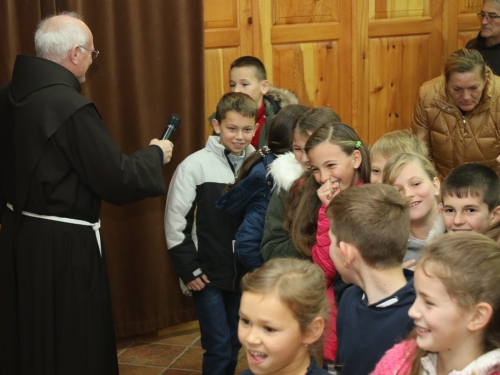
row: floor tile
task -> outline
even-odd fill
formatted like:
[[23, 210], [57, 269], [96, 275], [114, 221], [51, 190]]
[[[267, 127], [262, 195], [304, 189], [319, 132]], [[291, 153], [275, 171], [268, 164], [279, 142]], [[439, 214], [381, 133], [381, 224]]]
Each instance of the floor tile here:
[[175, 369], [183, 369], [201, 371], [202, 369], [202, 361], [204, 350], [200, 348], [196, 348], [192, 347], [187, 349], [186, 352], [171, 365], [170, 368]]
[[125, 350], [118, 358], [119, 363], [128, 364], [147, 365], [167, 367], [187, 348], [180, 346], [161, 345], [157, 344], [141, 343], [136, 342]]
[[147, 342], [159, 344], [173, 345], [186, 346], [190, 346], [196, 340], [200, 337], [199, 330], [195, 332], [190, 334], [186, 334], [178, 336], [167, 337], [157, 336], [156, 334], [152, 334], [139, 337], [136, 341], [143, 342]]
[[131, 338], [117, 339], [116, 341], [117, 353], [118, 355], [125, 349], [135, 342], [136, 338], [134, 337], [135, 338]]
[[201, 336], [193, 343], [194, 344], [190, 346], [194, 347], [201, 348]]
[[203, 373], [200, 371], [187, 370], [175, 369], [168, 369], [163, 373], [160, 375], [200, 375]]
[[119, 368], [120, 375], [158, 375], [163, 374], [165, 370], [164, 368], [156, 367], [148, 367], [144, 366], [132, 365], [121, 364], [120, 363]]

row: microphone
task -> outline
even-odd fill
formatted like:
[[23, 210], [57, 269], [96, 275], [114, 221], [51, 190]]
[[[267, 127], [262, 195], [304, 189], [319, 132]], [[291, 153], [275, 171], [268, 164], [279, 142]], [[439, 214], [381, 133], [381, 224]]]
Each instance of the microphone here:
[[176, 114], [172, 114], [168, 119], [167, 121], [167, 125], [165, 129], [165, 130], [160, 138], [160, 140], [168, 140], [176, 129], [180, 126], [181, 121], [181, 117], [180, 116]]

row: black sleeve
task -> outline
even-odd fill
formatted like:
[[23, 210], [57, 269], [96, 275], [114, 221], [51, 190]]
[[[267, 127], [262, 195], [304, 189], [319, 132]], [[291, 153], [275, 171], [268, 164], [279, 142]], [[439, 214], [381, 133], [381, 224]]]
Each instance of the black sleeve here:
[[120, 148], [112, 138], [93, 106], [87, 105], [78, 110], [63, 126], [58, 132], [58, 139], [65, 155], [83, 183], [102, 199], [110, 203], [120, 205], [136, 201], [141, 199], [165, 194], [166, 190], [162, 170], [163, 163], [159, 159], [157, 150], [152, 147], [147, 147], [128, 156], [122, 153]]

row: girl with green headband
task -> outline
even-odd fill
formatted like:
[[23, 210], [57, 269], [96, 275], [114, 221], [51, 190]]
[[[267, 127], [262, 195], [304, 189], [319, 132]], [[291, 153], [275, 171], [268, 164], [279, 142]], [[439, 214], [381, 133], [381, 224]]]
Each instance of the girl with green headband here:
[[300, 189], [300, 201], [290, 228], [291, 236], [294, 244], [299, 251], [311, 254], [313, 261], [322, 268], [326, 278], [327, 295], [329, 300], [331, 313], [329, 326], [326, 331], [326, 342], [333, 342], [336, 351], [336, 309], [335, 300], [338, 300], [346, 285], [337, 274], [335, 266], [329, 256], [330, 239], [328, 235], [329, 229], [329, 221], [325, 214], [326, 208], [332, 199], [343, 189], [370, 182], [370, 159], [368, 147], [359, 138], [356, 133], [350, 126], [338, 122], [325, 124], [319, 128], [309, 137], [304, 148], [310, 163], [310, 169], [302, 183], [295, 188]]

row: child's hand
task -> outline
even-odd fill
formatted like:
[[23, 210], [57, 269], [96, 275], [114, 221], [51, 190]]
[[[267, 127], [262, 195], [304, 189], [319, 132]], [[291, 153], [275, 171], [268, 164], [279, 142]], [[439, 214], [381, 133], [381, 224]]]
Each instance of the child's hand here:
[[318, 197], [322, 203], [326, 206], [328, 206], [328, 205], [333, 198], [340, 192], [340, 181], [332, 177], [324, 183], [317, 191]]
[[194, 291], [200, 291], [207, 285], [204, 285], [210, 283], [206, 275], [202, 274], [201, 276], [192, 281], [187, 284], [186, 285], [189, 290]]

